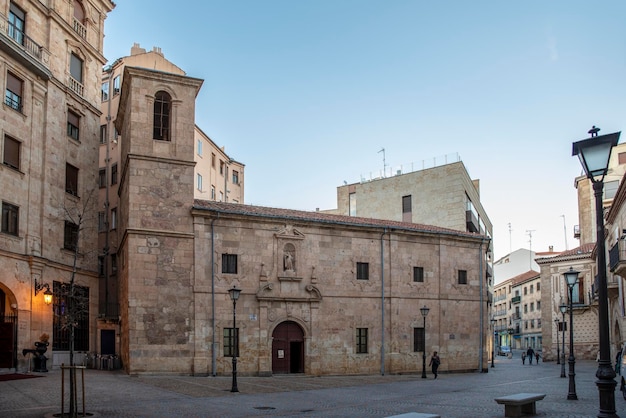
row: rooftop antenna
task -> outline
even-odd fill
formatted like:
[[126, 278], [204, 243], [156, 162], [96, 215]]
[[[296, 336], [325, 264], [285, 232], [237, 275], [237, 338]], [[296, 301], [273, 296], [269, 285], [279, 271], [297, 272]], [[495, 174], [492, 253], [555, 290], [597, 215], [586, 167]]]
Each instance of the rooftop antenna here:
[[386, 175], [386, 165], [385, 152], [385, 148], [382, 148], [378, 153], [382, 152], [383, 154], [383, 173], [382, 177], [385, 177]]
[[526, 230], [526, 232], [529, 237], [529, 248], [530, 252], [529, 254], [529, 258], [530, 264], [529, 262], [530, 268], [531, 271], [532, 269], [532, 233], [536, 231], [534, 230]]
[[565, 248], [566, 252], [568, 249], [567, 235], [567, 231], [566, 224], [565, 215], [561, 215], [562, 219], [563, 217], [564, 230]]

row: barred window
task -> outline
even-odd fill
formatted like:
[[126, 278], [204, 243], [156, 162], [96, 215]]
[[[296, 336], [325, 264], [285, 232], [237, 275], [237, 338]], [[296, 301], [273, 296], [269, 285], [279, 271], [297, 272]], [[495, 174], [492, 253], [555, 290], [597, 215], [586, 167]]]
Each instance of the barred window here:
[[369, 280], [369, 263], [359, 262], [357, 262], [357, 277], [356, 275], [357, 280]]
[[224, 356], [227, 357], [239, 357], [239, 328], [234, 328], [224, 328]]
[[222, 254], [222, 273], [227, 274], [237, 274], [237, 255], [235, 254]]
[[356, 331], [356, 352], [359, 353], [367, 353], [368, 351], [368, 329], [366, 328], [357, 328]]
[[424, 271], [423, 267], [413, 267], [413, 281], [416, 282], [424, 282]]
[[74, 350], [79, 351], [89, 351], [89, 288], [76, 285], [72, 287], [68, 284], [55, 281], [53, 284], [53, 350], [66, 351], [70, 349], [70, 324], [74, 324]]

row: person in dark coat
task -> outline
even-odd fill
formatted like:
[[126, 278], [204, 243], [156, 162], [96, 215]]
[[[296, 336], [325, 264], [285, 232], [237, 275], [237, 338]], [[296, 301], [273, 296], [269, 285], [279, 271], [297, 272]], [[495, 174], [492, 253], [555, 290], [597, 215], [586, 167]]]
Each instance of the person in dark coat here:
[[438, 375], [438, 368], [440, 364], [441, 361], [439, 356], [438, 355], [437, 351], [435, 351], [431, 357], [429, 365], [430, 365], [432, 369], [432, 373], [434, 374], [434, 378], [436, 379]]
[[535, 353], [532, 347], [528, 347], [526, 354], [529, 359], [529, 364], [532, 365], [532, 363], [533, 357]]

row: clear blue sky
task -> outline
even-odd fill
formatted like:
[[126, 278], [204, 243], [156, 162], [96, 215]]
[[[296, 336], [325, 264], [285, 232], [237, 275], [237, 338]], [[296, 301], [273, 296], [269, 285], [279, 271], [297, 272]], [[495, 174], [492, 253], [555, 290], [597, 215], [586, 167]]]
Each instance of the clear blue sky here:
[[571, 156], [571, 143], [586, 138], [592, 124], [602, 128], [601, 134], [626, 129], [626, 1], [563, 1], [289, 0], [204, 0], [178, 7], [170, 1], [116, 0], [117, 6], [105, 22], [105, 56], [111, 61], [128, 54], [135, 41], [145, 48], [160, 47], [167, 58], [192, 76], [206, 80], [196, 102], [196, 124], [232, 157], [246, 165], [245, 201], [249, 204], [308, 210], [336, 208], [336, 187], [383, 168], [383, 147], [387, 166], [395, 167], [458, 152], [472, 177], [481, 181], [481, 200], [494, 226], [495, 257], [530, 246], [527, 231], [532, 231], [532, 250], [565, 249], [565, 229], [569, 250], [579, 245], [572, 232], [578, 217], [574, 178], [582, 172], [577, 158]]

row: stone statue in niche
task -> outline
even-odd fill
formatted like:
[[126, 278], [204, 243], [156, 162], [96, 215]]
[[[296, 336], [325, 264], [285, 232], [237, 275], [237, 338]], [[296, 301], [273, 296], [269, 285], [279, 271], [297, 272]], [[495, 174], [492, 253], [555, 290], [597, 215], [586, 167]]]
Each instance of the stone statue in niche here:
[[295, 272], [295, 247], [291, 244], [287, 244], [284, 246], [283, 259], [283, 270], [286, 272]]

